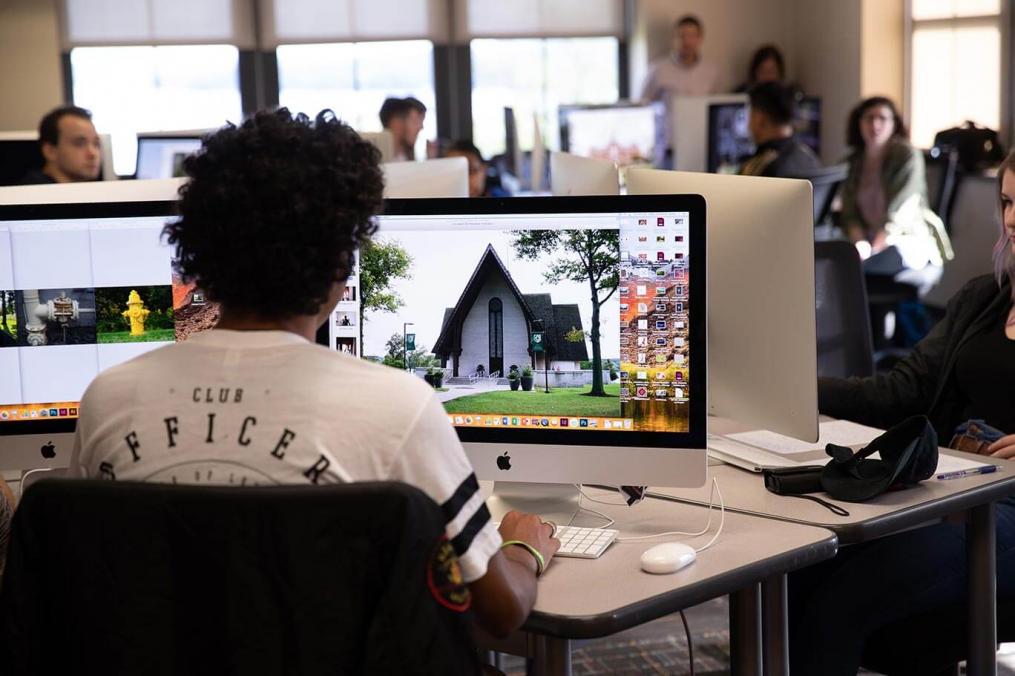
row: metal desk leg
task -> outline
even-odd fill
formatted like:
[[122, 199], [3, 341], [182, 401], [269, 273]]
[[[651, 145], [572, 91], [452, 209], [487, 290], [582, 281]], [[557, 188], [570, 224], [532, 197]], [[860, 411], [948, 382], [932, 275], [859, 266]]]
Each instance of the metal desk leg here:
[[731, 675], [736, 676], [760, 676], [762, 672], [761, 600], [761, 589], [759, 584], [754, 584], [730, 595], [730, 641]]
[[968, 676], [997, 676], [996, 653], [996, 554], [995, 503], [989, 503], [972, 509], [967, 527], [967, 546], [969, 609], [969, 651], [966, 672]]
[[786, 575], [776, 575], [763, 581], [762, 586], [763, 605], [762, 610], [763, 656], [765, 676], [789, 676], [788, 631], [788, 604]]
[[541, 636], [536, 636], [534, 642], [534, 662], [532, 670], [536, 676], [571, 676], [572, 672], [571, 655], [571, 640]]

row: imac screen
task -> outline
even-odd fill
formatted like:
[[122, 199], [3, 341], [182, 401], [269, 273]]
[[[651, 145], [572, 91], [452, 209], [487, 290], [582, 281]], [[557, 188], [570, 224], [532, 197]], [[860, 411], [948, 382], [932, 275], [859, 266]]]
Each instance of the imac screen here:
[[561, 109], [565, 118], [566, 146], [561, 149], [576, 155], [612, 161], [622, 166], [655, 164], [657, 150], [660, 144], [658, 112], [656, 106], [627, 106], [623, 107], [578, 107]]
[[736, 173], [744, 158], [754, 153], [755, 147], [748, 129], [748, 106], [741, 103], [712, 104], [709, 108], [708, 153], [708, 173]]

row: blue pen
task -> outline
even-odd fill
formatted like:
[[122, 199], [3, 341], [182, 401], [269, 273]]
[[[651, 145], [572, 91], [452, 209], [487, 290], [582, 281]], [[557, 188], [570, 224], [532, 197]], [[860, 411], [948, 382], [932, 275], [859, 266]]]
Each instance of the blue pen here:
[[957, 471], [938, 474], [936, 478], [939, 480], [947, 480], [992, 473], [998, 470], [998, 466], [994, 465], [988, 465], [984, 466]]

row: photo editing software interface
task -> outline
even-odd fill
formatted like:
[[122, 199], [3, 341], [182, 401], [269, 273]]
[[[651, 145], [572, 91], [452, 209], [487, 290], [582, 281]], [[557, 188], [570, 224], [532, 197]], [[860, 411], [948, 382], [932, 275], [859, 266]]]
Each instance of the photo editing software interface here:
[[395, 301], [388, 308], [378, 309], [377, 291], [362, 290], [352, 281], [332, 320], [334, 347], [409, 371], [432, 386], [456, 428], [502, 428], [624, 432], [689, 433], [692, 380], [689, 358], [689, 213], [615, 213], [383, 216], [373, 250], [362, 252], [360, 264], [375, 280], [379, 262], [396, 260], [404, 262], [384, 290], [384, 299]]
[[[689, 397], [695, 382], [689, 359], [689, 213], [679, 211], [652, 213], [521, 214], [480, 216], [381, 216], [374, 244], [359, 254], [343, 295], [329, 322], [330, 348], [408, 372], [432, 385], [455, 428], [571, 429], [577, 432], [689, 432]], [[100, 371], [215, 326], [219, 310], [200, 290], [174, 273], [173, 250], [160, 236], [168, 216], [0, 221], [0, 430], [15, 434], [20, 421], [78, 418], [80, 398], [91, 381]], [[366, 269], [373, 288], [360, 284]]]

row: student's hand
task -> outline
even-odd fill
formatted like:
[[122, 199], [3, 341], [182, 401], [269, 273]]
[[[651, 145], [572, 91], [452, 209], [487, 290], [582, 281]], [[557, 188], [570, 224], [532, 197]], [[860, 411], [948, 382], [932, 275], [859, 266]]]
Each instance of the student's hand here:
[[987, 448], [987, 452], [993, 457], [1004, 459], [1008, 459], [1015, 458], [1015, 434], [1004, 436], [992, 444]]
[[545, 564], [548, 565], [553, 556], [559, 549], [561, 545], [560, 541], [551, 535], [554, 529], [552, 524], [544, 522], [537, 516], [516, 511], [512, 511], [505, 515], [502, 520], [499, 529], [503, 541], [520, 540], [532, 546], [543, 555]]

